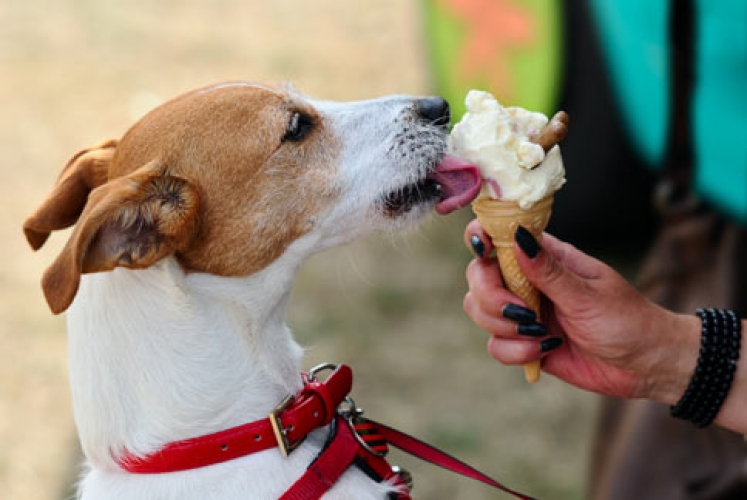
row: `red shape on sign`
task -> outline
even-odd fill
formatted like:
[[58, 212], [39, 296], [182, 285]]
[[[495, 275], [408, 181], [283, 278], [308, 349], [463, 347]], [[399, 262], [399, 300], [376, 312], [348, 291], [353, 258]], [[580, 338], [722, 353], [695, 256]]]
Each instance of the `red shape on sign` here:
[[443, 6], [466, 24], [467, 38], [462, 48], [457, 69], [458, 75], [464, 80], [472, 81], [483, 78], [492, 86], [491, 90], [503, 100], [510, 99], [513, 87], [513, 82], [508, 67], [508, 53], [513, 49], [531, 45], [536, 39], [536, 26], [531, 13], [526, 8], [516, 4], [510, 0], [441, 0]]

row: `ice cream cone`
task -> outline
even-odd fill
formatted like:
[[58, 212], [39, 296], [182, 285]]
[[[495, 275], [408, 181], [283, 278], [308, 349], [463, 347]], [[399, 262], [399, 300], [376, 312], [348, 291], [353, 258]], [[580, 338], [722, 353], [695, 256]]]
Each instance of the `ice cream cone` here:
[[[491, 238], [495, 247], [505, 286], [525, 302], [527, 306], [537, 314], [538, 322], [540, 318], [540, 293], [527, 279], [522, 273], [518, 265], [513, 249], [516, 229], [520, 225], [532, 233], [539, 242], [542, 234], [548, 223], [552, 209], [553, 195], [536, 202], [530, 209], [523, 209], [515, 202], [498, 200], [486, 197], [481, 197], [474, 201], [472, 205], [473, 210], [484, 229]], [[525, 377], [528, 382], [533, 383], [539, 381], [541, 365], [539, 361], [524, 365]]]

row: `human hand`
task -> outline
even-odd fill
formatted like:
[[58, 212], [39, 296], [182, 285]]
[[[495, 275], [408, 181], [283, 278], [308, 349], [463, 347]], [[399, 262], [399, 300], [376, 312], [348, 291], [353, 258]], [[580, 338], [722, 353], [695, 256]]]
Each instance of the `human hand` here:
[[577, 387], [603, 394], [622, 397], [643, 397], [673, 404], [685, 390], [697, 360], [700, 327], [697, 317], [675, 314], [650, 302], [609, 266], [548, 234], [544, 234], [541, 247], [527, 231], [517, 231], [518, 241], [514, 248], [521, 271], [544, 295], [541, 325], [534, 322], [527, 311], [513, 307], [527, 305], [504, 287], [496, 259], [488, 257], [493, 249], [489, 239], [476, 220], [469, 224], [465, 232], [466, 243], [480, 255], [470, 263], [467, 270], [469, 290], [464, 300], [464, 309], [474, 322], [492, 335], [488, 345], [489, 354], [504, 364], [517, 365], [543, 358], [543, 370]]

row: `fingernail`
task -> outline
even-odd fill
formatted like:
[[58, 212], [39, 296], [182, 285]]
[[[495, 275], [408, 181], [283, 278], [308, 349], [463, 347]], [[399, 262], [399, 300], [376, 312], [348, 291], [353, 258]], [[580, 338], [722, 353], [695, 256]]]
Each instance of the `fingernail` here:
[[502, 314], [504, 318], [526, 324], [529, 323], [534, 323], [536, 320], [536, 313], [530, 309], [513, 304], [507, 304], [503, 309]]
[[519, 225], [515, 233], [515, 240], [523, 252], [531, 259], [533, 259], [537, 256], [541, 249], [535, 237], [526, 229], [522, 226]]
[[540, 342], [540, 349], [542, 353], [546, 353], [551, 351], [559, 347], [563, 342], [562, 338], [558, 337], [551, 337]]
[[473, 253], [478, 257], [482, 259], [484, 256], [486, 248], [483, 242], [477, 235], [473, 235], [470, 239], [470, 243], [472, 248]]
[[521, 335], [531, 337], [542, 337], [547, 335], [547, 328], [543, 325], [539, 323], [531, 323], [529, 324], [519, 324], [517, 328], [517, 332]]

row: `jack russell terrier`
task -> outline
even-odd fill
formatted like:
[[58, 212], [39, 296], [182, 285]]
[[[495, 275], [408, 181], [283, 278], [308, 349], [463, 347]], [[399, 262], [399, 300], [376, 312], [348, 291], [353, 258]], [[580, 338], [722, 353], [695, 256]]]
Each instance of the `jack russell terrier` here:
[[[75, 420], [88, 468], [79, 486], [82, 500], [212, 499], [235, 500], [280, 498], [309, 467], [325, 444], [331, 415], [286, 458], [272, 448], [201, 466], [178, 467], [167, 473], [137, 473], [137, 462], [167, 451], [171, 443], [190, 443], [195, 436], [227, 436], [219, 432], [264, 419], [286, 395], [304, 391], [298, 367], [302, 351], [283, 322], [291, 288], [298, 267], [312, 254], [380, 230], [395, 230], [414, 224], [434, 209], [443, 215], [469, 203], [481, 189], [478, 169], [446, 155], [449, 109], [444, 99], [395, 96], [361, 102], [343, 103], [314, 101], [290, 89], [243, 83], [225, 83], [190, 92], [151, 111], [122, 137], [79, 152], [68, 162], [50, 195], [24, 224], [30, 246], [38, 250], [53, 231], [75, 225], [64, 248], [42, 277], [43, 292], [54, 314], [67, 310], [72, 396]], [[324, 495], [328, 499], [396, 499], [398, 482], [388, 476], [377, 482], [359, 467], [348, 467]], [[315, 393], [323, 404], [330, 405], [326, 388]]]

